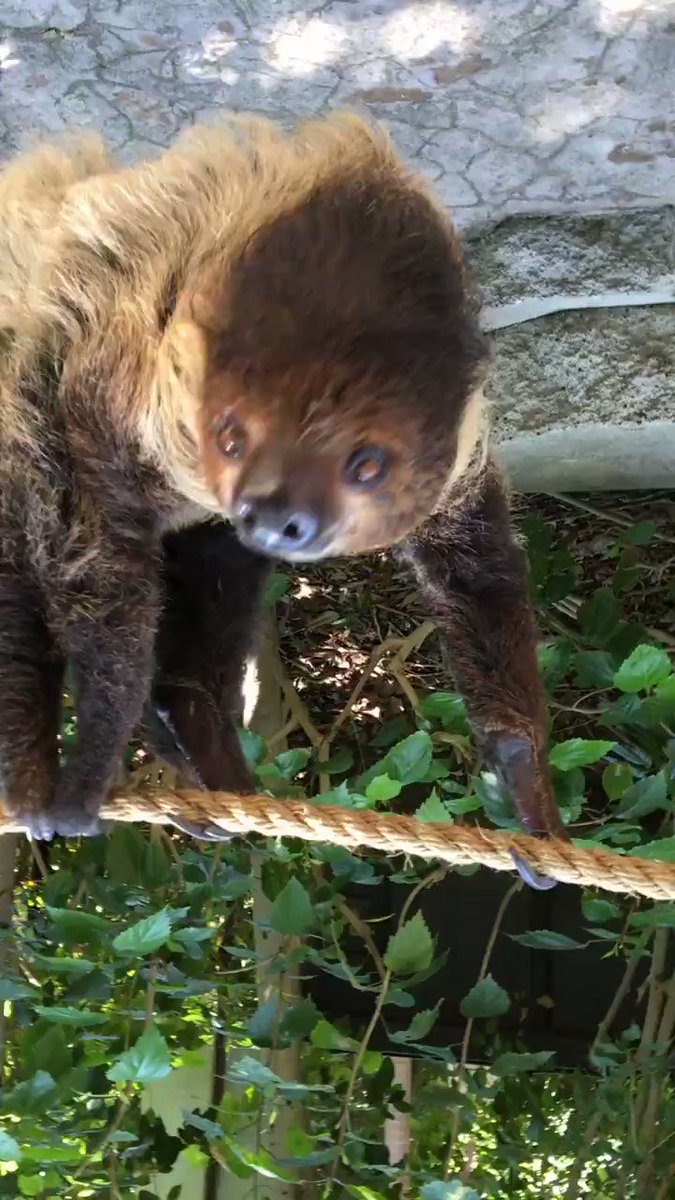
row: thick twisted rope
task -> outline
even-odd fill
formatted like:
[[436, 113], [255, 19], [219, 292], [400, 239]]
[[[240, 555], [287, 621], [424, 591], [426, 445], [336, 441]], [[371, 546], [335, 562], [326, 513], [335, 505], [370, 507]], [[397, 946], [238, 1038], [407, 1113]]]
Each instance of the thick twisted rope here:
[[[285, 836], [355, 848], [366, 847], [391, 853], [404, 853], [427, 860], [439, 860], [455, 866], [477, 864], [503, 871], [514, 871], [513, 851], [539, 874], [562, 882], [659, 899], [675, 899], [675, 864], [619, 855], [604, 850], [575, 847], [571, 843], [448, 823], [421, 821], [404, 816], [286, 800], [277, 800], [262, 796], [241, 796], [223, 792], [180, 791], [165, 788], [114, 792], [102, 810], [103, 819], [170, 824], [173, 815], [201, 825], [211, 823], [235, 835], [255, 832], [272, 837]], [[22, 830], [0, 804], [0, 833]]]

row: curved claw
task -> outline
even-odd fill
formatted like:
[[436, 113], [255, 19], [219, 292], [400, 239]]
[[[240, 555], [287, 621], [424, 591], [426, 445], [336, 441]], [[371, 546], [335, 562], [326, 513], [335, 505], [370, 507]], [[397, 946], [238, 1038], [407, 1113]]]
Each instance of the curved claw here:
[[558, 881], [549, 877], [541, 875], [535, 871], [527, 861], [517, 851], [512, 849], [510, 852], [515, 866], [519, 874], [526, 884], [533, 889], [542, 891], [551, 889], [557, 885]]
[[170, 818], [172, 824], [182, 832], [199, 840], [214, 842], [228, 842], [236, 835], [225, 830], [214, 824], [210, 823], [203, 825], [189, 821], [173, 813]]

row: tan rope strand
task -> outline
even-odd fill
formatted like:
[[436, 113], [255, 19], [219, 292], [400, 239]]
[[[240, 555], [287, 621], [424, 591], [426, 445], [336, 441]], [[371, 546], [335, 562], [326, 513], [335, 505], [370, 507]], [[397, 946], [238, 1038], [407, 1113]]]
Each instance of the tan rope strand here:
[[[164, 787], [134, 791], [118, 790], [111, 795], [101, 814], [104, 819], [169, 824], [174, 813], [194, 823], [211, 823], [236, 835], [255, 832], [268, 836], [289, 836], [312, 842], [330, 843], [350, 848], [366, 847], [391, 853], [402, 853], [455, 865], [481, 864], [496, 870], [514, 871], [512, 851], [516, 851], [539, 873], [559, 881], [659, 899], [675, 899], [675, 865], [599, 850], [575, 847], [571, 843], [448, 823], [425, 822], [404, 816], [256, 796], [241, 796], [223, 792], [177, 791]], [[0, 833], [23, 830], [0, 804]]]

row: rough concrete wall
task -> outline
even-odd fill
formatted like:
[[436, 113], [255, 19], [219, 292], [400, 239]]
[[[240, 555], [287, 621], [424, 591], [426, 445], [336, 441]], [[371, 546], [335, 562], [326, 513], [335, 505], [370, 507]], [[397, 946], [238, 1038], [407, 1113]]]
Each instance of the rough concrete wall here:
[[498, 307], [533, 298], [569, 295], [582, 298], [593, 293], [649, 292], [673, 295], [674, 304], [590, 309], [559, 313], [499, 330], [495, 335], [495, 380], [490, 390], [497, 439], [502, 444], [502, 456], [516, 485], [526, 491], [653, 486], [666, 487], [675, 485], [675, 211], [669, 206], [661, 210], [593, 218], [508, 220], [470, 242], [470, 257], [486, 305]]

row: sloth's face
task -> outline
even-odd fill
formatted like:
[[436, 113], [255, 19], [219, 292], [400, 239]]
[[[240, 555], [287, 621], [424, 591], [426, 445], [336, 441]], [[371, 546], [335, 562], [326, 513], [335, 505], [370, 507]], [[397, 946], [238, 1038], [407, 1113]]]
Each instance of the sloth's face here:
[[339, 393], [317, 389], [313, 399], [303, 401], [300, 392], [267, 380], [265, 395], [230, 372], [217, 372], [206, 381], [200, 433], [202, 458], [208, 485], [220, 510], [233, 521], [240, 541], [255, 551], [293, 562], [369, 552], [396, 544], [413, 531], [432, 511], [450, 475], [456, 456], [457, 436], [439, 423], [437, 429], [420, 429], [413, 412], [402, 403], [343, 387]]

